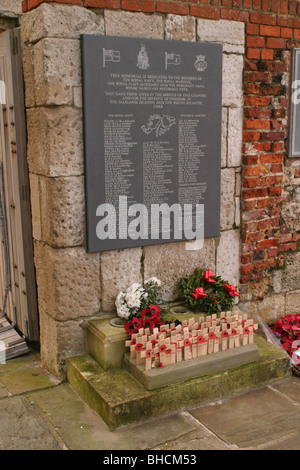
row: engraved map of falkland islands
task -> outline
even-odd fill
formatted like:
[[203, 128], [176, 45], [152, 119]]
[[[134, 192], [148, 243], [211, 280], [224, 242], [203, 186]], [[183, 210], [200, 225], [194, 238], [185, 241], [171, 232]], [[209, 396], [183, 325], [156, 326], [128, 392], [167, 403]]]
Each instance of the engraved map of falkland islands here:
[[[127, 196], [128, 206], [140, 203], [150, 210], [152, 204], [194, 204], [204, 204], [205, 210], [204, 228], [206, 237], [219, 235], [221, 112], [222, 69], [222, 47], [218, 44], [206, 44], [145, 39], [82, 35], [85, 166], [87, 229], [88, 251], [99, 251], [158, 243], [162, 240], [120, 238], [99, 240], [95, 229], [99, 219], [96, 214], [98, 205], [106, 203], [118, 208], [120, 196]], [[128, 221], [117, 216], [120, 230]]]

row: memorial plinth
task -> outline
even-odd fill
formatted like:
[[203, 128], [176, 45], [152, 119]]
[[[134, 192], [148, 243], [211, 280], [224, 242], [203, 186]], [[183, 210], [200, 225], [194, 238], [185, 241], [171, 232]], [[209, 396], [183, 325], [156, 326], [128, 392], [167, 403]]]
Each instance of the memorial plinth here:
[[136, 364], [136, 359], [130, 359], [129, 353], [125, 353], [124, 358], [124, 367], [148, 390], [153, 390], [162, 387], [186, 381], [187, 380], [213, 374], [254, 362], [259, 360], [259, 348], [254, 344], [250, 344], [242, 347], [216, 353], [202, 357], [169, 365], [163, 368], [154, 368], [150, 370], [146, 370], [142, 365]]
[[87, 337], [87, 351], [97, 362], [105, 370], [116, 368], [121, 366], [126, 348], [125, 347], [125, 341], [127, 338], [127, 334], [123, 328], [118, 328], [111, 325], [111, 321], [115, 316], [108, 316], [103, 318], [96, 318], [88, 322], [86, 331]]

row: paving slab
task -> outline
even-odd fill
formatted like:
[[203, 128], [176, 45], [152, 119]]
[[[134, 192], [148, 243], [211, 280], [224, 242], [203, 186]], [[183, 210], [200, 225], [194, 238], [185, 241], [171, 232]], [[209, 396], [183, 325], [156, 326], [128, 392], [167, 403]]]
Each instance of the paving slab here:
[[278, 384], [273, 384], [273, 388], [279, 392], [284, 394], [292, 400], [298, 403], [300, 403], [300, 381], [299, 377], [292, 376], [290, 379], [283, 382], [279, 382]]
[[26, 397], [22, 396], [3, 398], [0, 402], [1, 428], [0, 439], [0, 450], [59, 450], [61, 449], [57, 441], [39, 414], [35, 412]]
[[[300, 405], [291, 401], [285, 396], [278, 393], [271, 387], [264, 388], [255, 390], [218, 403], [208, 405], [190, 411], [191, 414], [221, 439], [228, 444], [235, 445], [241, 448], [254, 448], [262, 445], [269, 446], [278, 445], [278, 441], [290, 441], [295, 442], [300, 431]], [[298, 449], [300, 449], [300, 441], [298, 441]]]
[[25, 368], [39, 366], [41, 361], [40, 359], [40, 355], [39, 351], [38, 351], [31, 349], [28, 354], [25, 354], [12, 359], [7, 360], [4, 364], [0, 363], [0, 375], [3, 371], [4, 372], [6, 373], [10, 371], [17, 370]]
[[28, 394], [28, 398], [35, 408], [58, 434], [58, 440], [65, 443], [66, 447], [73, 450], [147, 450], [163, 444], [167, 441], [176, 441], [189, 436], [192, 432], [197, 431], [199, 440], [208, 439], [204, 431], [199, 429], [198, 423], [189, 415], [184, 413], [171, 415], [139, 424], [121, 427], [114, 431], [110, 431], [100, 417], [86, 405], [69, 384], [61, 384], [54, 389], [39, 391]]
[[0, 373], [0, 382], [7, 390], [9, 394], [16, 395], [27, 392], [31, 390], [35, 390], [49, 387], [54, 386], [57, 382], [56, 380], [47, 374], [45, 370], [41, 367], [34, 367], [18, 370], [13, 370], [7, 373]]

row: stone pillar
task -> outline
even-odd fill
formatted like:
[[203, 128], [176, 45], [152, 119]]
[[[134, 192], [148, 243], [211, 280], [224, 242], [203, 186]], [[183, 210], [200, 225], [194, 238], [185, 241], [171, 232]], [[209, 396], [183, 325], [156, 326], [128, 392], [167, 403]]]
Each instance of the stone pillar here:
[[101, 306], [100, 277], [100, 254], [87, 254], [84, 247], [85, 239], [85, 222], [83, 160], [82, 114], [80, 97], [81, 87], [80, 33], [104, 34], [103, 18], [82, 7], [53, 4], [44, 4], [21, 17], [21, 33], [24, 46], [24, 72], [27, 116], [28, 146], [28, 161], [30, 177], [36, 274], [40, 321], [40, 331], [41, 355], [44, 365], [58, 377], [64, 377], [65, 357], [81, 352], [85, 349], [85, 336], [84, 325], [87, 320], [99, 312]]

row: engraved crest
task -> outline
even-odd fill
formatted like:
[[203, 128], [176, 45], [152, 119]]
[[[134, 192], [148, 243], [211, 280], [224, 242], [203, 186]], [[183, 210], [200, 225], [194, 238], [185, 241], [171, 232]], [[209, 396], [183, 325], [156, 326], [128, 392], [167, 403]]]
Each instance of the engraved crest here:
[[149, 61], [148, 54], [145, 48], [145, 45], [143, 44], [141, 45], [141, 49], [139, 52], [137, 59], [137, 67], [143, 70], [145, 70], [149, 68], [150, 66]]
[[201, 72], [205, 70], [206, 69], [208, 64], [207, 63], [205, 60], [205, 56], [203, 55], [197, 55], [196, 58], [196, 60], [194, 64], [197, 71]]

